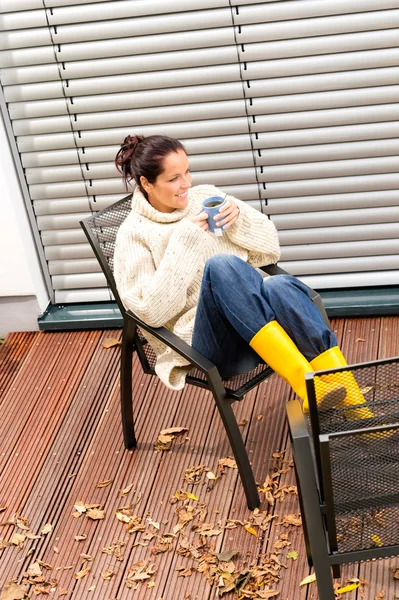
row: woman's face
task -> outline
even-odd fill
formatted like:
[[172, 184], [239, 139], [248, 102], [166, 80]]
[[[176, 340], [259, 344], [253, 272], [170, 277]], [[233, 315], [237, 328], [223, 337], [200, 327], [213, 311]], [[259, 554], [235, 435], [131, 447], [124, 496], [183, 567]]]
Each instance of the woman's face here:
[[191, 186], [192, 178], [189, 169], [189, 163], [187, 155], [182, 149], [170, 153], [164, 158], [163, 165], [163, 172], [159, 175], [154, 183], [149, 183], [146, 178], [141, 177], [140, 181], [147, 194], [150, 204], [158, 211], [167, 213], [172, 212], [177, 209], [183, 209], [187, 206], [188, 200], [188, 191]]

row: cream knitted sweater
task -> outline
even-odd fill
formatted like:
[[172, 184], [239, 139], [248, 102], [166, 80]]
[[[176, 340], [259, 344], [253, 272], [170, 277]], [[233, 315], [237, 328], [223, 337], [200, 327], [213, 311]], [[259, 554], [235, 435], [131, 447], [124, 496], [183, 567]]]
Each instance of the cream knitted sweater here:
[[[200, 185], [190, 189], [187, 208], [169, 213], [162, 213], [153, 208], [136, 185], [132, 200], [132, 211], [121, 226], [117, 236], [114, 258], [114, 274], [119, 294], [124, 305], [150, 326], [156, 327], [165, 326], [191, 345], [196, 310], [205, 262], [215, 254], [224, 253], [235, 255], [256, 267], [277, 262], [279, 258], [279, 245], [275, 226], [267, 217], [236, 198], [232, 198], [240, 208], [240, 214], [236, 222], [219, 237], [205, 231], [185, 217], [201, 212], [201, 203], [206, 197], [225, 194], [212, 185]], [[146, 335], [157, 357], [155, 372], [169, 388], [177, 390], [184, 388], [185, 377], [190, 368], [186, 360], [151, 336]]]

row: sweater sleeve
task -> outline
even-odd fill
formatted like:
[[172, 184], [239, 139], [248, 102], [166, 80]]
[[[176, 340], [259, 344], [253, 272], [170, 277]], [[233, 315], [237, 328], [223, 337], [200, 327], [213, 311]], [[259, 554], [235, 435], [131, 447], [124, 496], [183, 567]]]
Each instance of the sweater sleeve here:
[[[223, 235], [226, 235], [233, 243], [249, 251], [248, 262], [257, 267], [276, 263], [280, 257], [280, 250], [277, 232], [275, 225], [268, 217], [250, 206], [246, 203], [228, 194], [227, 198], [231, 198], [238, 206], [240, 210], [239, 216], [233, 225], [223, 231]], [[224, 195], [219, 189], [217, 195]]]
[[115, 251], [115, 278], [119, 294], [126, 309], [129, 309], [150, 326], [157, 327], [164, 325], [183, 310], [187, 299], [187, 290], [204, 261], [202, 248], [204, 244], [206, 232], [193, 223], [183, 218], [177, 225], [170, 238], [163, 257], [157, 269], [150, 251], [143, 239], [135, 239], [128, 227], [121, 228], [118, 235]]

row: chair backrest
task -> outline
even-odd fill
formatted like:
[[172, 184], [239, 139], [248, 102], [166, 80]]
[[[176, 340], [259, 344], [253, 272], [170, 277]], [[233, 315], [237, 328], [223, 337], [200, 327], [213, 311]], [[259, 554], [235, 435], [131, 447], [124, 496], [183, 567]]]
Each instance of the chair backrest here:
[[[358, 552], [357, 560], [365, 560], [365, 553], [369, 553], [369, 559], [375, 551], [380, 556], [391, 554], [393, 546], [399, 546], [399, 357], [371, 362], [307, 375], [311, 428], [319, 479], [321, 499], [325, 509], [330, 550], [340, 554]], [[328, 378], [347, 383], [348, 395], [344, 401], [332, 402], [321, 410], [316, 402], [316, 392], [323, 386], [328, 385]]]
[[131, 203], [132, 195], [130, 194], [106, 208], [87, 218], [80, 223], [82, 227], [106, 277], [108, 283], [123, 315], [125, 311], [117, 290], [113, 273], [114, 271], [114, 256], [116, 237], [119, 228], [131, 211]]

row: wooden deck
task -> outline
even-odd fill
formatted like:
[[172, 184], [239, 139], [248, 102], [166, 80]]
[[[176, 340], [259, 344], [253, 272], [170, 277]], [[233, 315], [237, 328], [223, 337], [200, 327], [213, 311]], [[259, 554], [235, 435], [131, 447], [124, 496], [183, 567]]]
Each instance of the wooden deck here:
[[[230, 571], [241, 572], [243, 578], [250, 573], [262, 573], [271, 590], [279, 590], [278, 600], [318, 600], [315, 583], [299, 588], [300, 581], [309, 574], [300, 526], [283, 524], [285, 516], [299, 513], [285, 417], [285, 403], [292, 395], [288, 386], [275, 375], [235, 406], [259, 484], [274, 475], [274, 496], [285, 495], [283, 500], [276, 498], [273, 507], [264, 499], [258, 515], [248, 511], [235, 468], [229, 468], [214, 482], [200, 468], [198, 485], [185, 480], [184, 473], [191, 467], [207, 467], [218, 476], [218, 460], [229, 456], [229, 446], [209, 392], [192, 387], [178, 394], [169, 391], [149, 375], [135, 374], [135, 414], [138, 445], [134, 451], [124, 451], [119, 415], [119, 346], [105, 349], [104, 338], [120, 338], [120, 331], [89, 331], [68, 333], [11, 333], [0, 349], [0, 520], [0, 583], [2, 590], [13, 579], [17, 586], [28, 581], [26, 597], [33, 598], [41, 591], [51, 598], [110, 600], [206, 600], [216, 597], [221, 572], [227, 585]], [[349, 363], [399, 355], [399, 317], [336, 320], [332, 323]], [[366, 581], [363, 587], [338, 597], [392, 600], [399, 597], [399, 585], [391, 569], [399, 565], [395, 559], [345, 567], [341, 584], [354, 576]], [[182, 426], [189, 430], [175, 439], [169, 452], [158, 452], [153, 447], [161, 429]], [[265, 587], [249, 586], [249, 577], [240, 598], [266, 598]], [[105, 518], [91, 519], [85, 511], [77, 519], [75, 505], [102, 505], [91, 514]], [[237, 549], [240, 553], [223, 564], [213, 554]], [[121, 513], [128, 524], [115, 517], [121, 507], [130, 507]], [[184, 490], [199, 498], [185, 500]], [[238, 597], [231, 592], [223, 596], [227, 600]], [[23, 577], [30, 567], [31, 576]], [[207, 579], [217, 582], [212, 587]]]

